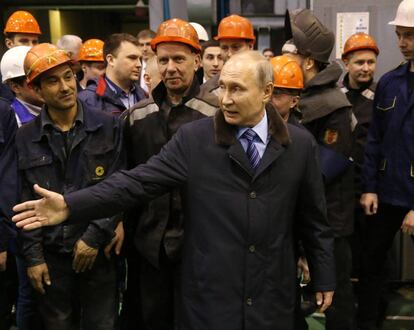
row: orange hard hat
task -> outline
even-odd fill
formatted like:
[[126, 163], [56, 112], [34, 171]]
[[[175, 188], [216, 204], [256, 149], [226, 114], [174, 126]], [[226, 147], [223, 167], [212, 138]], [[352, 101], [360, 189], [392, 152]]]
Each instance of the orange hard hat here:
[[223, 18], [220, 23], [218, 27], [218, 35], [214, 38], [215, 40], [228, 39], [246, 39], [251, 41], [254, 43], [256, 38], [255, 37], [252, 23], [247, 18], [236, 15], [230, 15], [230, 16]]
[[53, 68], [65, 63], [70, 63], [72, 62], [66, 51], [58, 48], [55, 45], [47, 43], [41, 43], [31, 48], [27, 54], [24, 61], [24, 70], [29, 84], [33, 82], [39, 75]]
[[274, 87], [280, 88], [293, 89], [303, 89], [304, 85], [303, 73], [299, 65], [295, 60], [290, 57], [285, 55], [273, 57], [270, 61], [271, 66], [272, 65], [274, 73]]
[[151, 47], [154, 52], [158, 44], [165, 42], [173, 42], [182, 43], [187, 45], [191, 47], [198, 52], [202, 51], [201, 50], [197, 33], [193, 26], [189, 23], [185, 21], [180, 19], [175, 18], [163, 22], [159, 27], [156, 35], [151, 41]]
[[8, 19], [4, 30], [4, 34], [10, 33], [14, 33], [31, 34], [40, 35], [41, 33], [38, 23], [32, 14], [26, 11], [15, 11]]
[[377, 55], [379, 54], [379, 50], [376, 43], [374, 38], [371, 36], [365, 33], [357, 33], [350, 36], [345, 43], [342, 55], [342, 59], [343, 59], [351, 52], [359, 50], [370, 50], [374, 51]]
[[83, 43], [79, 51], [79, 54], [78, 61], [85, 61], [102, 62], [104, 61], [103, 54], [103, 49], [104, 43], [102, 40], [98, 39], [89, 39]]

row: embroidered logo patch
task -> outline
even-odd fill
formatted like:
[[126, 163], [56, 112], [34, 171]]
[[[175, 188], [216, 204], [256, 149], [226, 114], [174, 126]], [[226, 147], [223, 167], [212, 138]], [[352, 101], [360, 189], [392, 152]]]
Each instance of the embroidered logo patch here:
[[95, 170], [95, 174], [99, 177], [103, 176], [105, 172], [104, 167], [102, 166], [97, 166]]
[[338, 131], [336, 130], [331, 129], [327, 129], [325, 132], [324, 137], [324, 142], [327, 144], [332, 144], [337, 142], [338, 138]]

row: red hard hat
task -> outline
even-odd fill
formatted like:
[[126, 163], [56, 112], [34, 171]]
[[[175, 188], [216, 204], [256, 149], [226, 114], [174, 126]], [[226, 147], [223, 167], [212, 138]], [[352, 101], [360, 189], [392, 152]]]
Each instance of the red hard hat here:
[[102, 62], [104, 61], [103, 54], [103, 49], [104, 43], [102, 40], [98, 39], [89, 39], [83, 43], [79, 51], [79, 54], [78, 61], [83, 61]]
[[285, 55], [275, 57], [270, 60], [270, 64], [272, 65], [274, 72], [274, 87], [290, 89], [303, 89], [304, 85], [303, 73], [300, 67], [296, 61], [290, 57]]
[[66, 51], [57, 48], [55, 45], [47, 43], [42, 43], [32, 47], [25, 57], [24, 64], [24, 68], [28, 83], [32, 83], [39, 75], [53, 68], [65, 63], [71, 63], [71, 60]]
[[377, 56], [379, 54], [379, 50], [373, 37], [365, 33], [357, 33], [350, 36], [345, 43], [342, 55], [342, 59], [343, 59], [347, 56], [346, 55], [354, 51], [361, 50], [370, 50], [374, 51]]
[[175, 18], [163, 22], [159, 27], [157, 31], [156, 37], [151, 40], [151, 47], [153, 51], [156, 51], [157, 45], [164, 42], [173, 42], [182, 43], [192, 47], [195, 51], [200, 52], [201, 50], [197, 33], [193, 26], [189, 23], [185, 21], [180, 19]]
[[215, 40], [228, 39], [244, 39], [252, 41], [254, 43], [256, 38], [255, 37], [252, 23], [247, 18], [236, 15], [230, 15], [230, 16], [223, 18], [220, 23], [218, 27], [218, 35], [214, 38]]
[[26, 11], [15, 11], [8, 19], [4, 30], [4, 34], [10, 33], [14, 33], [31, 34], [40, 35], [41, 33], [38, 23], [32, 14]]

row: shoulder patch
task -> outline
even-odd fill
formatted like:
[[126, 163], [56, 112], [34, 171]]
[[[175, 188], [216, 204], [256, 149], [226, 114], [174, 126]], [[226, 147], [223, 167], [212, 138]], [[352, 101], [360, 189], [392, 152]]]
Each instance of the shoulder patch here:
[[349, 91], [347, 87], [344, 86], [339, 89], [345, 94]]
[[337, 142], [338, 138], [338, 131], [336, 130], [330, 129], [326, 129], [325, 133], [324, 134], [324, 142], [327, 144], [333, 144]]
[[154, 103], [150, 103], [143, 107], [137, 107], [132, 110], [129, 115], [129, 123], [132, 127], [134, 121], [142, 120], [143, 119], [150, 114], [159, 111], [159, 109], [158, 105]]
[[370, 100], [373, 100], [375, 95], [375, 93], [373, 91], [369, 89], [365, 89], [361, 94], [362, 95], [366, 98]]
[[203, 114], [208, 117], [214, 116], [218, 109], [218, 108], [207, 103], [197, 98], [193, 98], [191, 99], [185, 103], [185, 107], [186, 106], [199, 112]]

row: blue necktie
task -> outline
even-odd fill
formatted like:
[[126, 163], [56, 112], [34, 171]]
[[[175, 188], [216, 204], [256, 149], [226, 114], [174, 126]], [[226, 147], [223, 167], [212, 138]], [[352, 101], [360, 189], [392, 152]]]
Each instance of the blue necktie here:
[[248, 143], [246, 153], [253, 169], [256, 170], [260, 162], [261, 158], [259, 153], [254, 143], [254, 140], [258, 137], [255, 131], [251, 129], [247, 129], [243, 134], [243, 137], [246, 139]]

